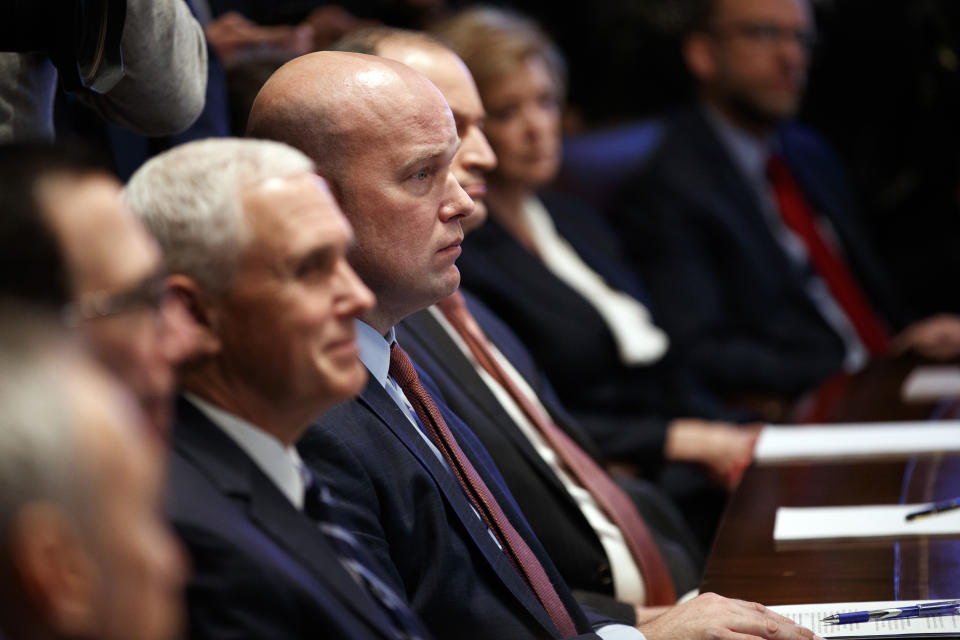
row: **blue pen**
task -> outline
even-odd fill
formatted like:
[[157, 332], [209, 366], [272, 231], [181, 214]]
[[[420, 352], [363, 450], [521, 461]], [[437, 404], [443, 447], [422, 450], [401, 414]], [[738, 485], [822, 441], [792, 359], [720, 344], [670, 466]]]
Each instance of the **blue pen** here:
[[846, 624], [882, 620], [916, 617], [923, 617], [959, 614], [960, 600], [952, 600], [907, 606], [898, 608], [891, 608], [869, 611], [862, 611], [846, 613], [837, 613], [822, 619], [821, 622], [837, 624]]

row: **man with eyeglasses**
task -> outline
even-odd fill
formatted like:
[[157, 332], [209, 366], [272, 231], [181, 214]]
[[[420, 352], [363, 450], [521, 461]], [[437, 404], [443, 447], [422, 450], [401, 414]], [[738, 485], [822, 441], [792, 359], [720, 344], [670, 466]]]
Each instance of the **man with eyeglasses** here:
[[912, 349], [931, 357], [948, 357], [960, 351], [960, 318], [942, 315], [918, 322], [895, 334], [904, 325], [881, 268], [860, 224], [858, 206], [838, 160], [819, 135], [792, 121], [802, 97], [816, 33], [808, 0], [700, 0], [696, 18], [682, 42], [683, 57], [696, 85], [698, 101], [668, 116], [658, 147], [617, 197], [610, 215], [652, 296], [658, 319], [690, 366], [717, 392], [741, 402], [749, 396], [767, 419], [777, 419], [789, 401], [840, 370], [856, 370], [875, 355]]
[[62, 309], [64, 320], [80, 330], [96, 356], [134, 391], [153, 427], [163, 432], [168, 426], [173, 382], [173, 364], [190, 354], [190, 346], [178, 320], [176, 301], [162, 299], [163, 272], [160, 252], [152, 238], [126, 207], [121, 198], [121, 184], [86, 151], [64, 146], [40, 144], [16, 144], [0, 148], [0, 293]]

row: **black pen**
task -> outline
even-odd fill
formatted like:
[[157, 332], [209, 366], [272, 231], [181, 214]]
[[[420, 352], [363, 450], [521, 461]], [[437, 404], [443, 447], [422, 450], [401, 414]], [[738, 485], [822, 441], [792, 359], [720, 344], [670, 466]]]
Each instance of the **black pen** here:
[[960, 497], [947, 500], [936, 502], [929, 508], [907, 514], [905, 520], [910, 521], [919, 518], [931, 516], [940, 513], [960, 508]]

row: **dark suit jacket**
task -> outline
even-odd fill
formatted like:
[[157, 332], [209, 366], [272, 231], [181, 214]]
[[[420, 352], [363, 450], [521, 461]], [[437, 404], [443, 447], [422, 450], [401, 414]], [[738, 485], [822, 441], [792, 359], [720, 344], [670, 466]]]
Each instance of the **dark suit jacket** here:
[[344, 570], [315, 524], [294, 508], [273, 483], [238, 446], [194, 406], [181, 399], [174, 431], [170, 465], [169, 517], [190, 553], [193, 573], [187, 588], [190, 639], [302, 639], [319, 637], [382, 640], [393, 638], [389, 621], [378, 605]]
[[[766, 224], [757, 198], [700, 109], [689, 106], [670, 116], [661, 143], [647, 165], [628, 183], [609, 213], [630, 258], [642, 275], [661, 321], [682, 358], [714, 389], [725, 392], [771, 392], [792, 395], [810, 388], [841, 367], [844, 351], [840, 339], [820, 315], [802, 288], [802, 277], [790, 263]], [[895, 322], [889, 291], [857, 218], [859, 211], [839, 163], [820, 137], [797, 124], [784, 125], [777, 134], [784, 156], [813, 207], [829, 221], [838, 235], [849, 265], [880, 312]]]
[[[610, 330], [593, 306], [556, 276], [534, 255], [525, 249], [491, 216], [484, 226], [472, 232], [463, 243], [464, 253], [458, 260], [463, 286], [478, 297], [521, 338], [570, 410], [608, 459], [629, 461], [641, 465], [645, 474], [654, 475], [661, 462], [668, 418], [683, 416], [722, 417], [723, 412], [701, 388], [674, 366], [671, 354], [648, 366], [625, 366], [620, 359]], [[566, 196], [541, 195], [560, 233], [584, 260], [613, 287], [645, 302], [647, 296], [621, 256], [617, 240], [595, 213]]]
[[[413, 609], [436, 637], [465, 639], [512, 638], [556, 638], [560, 636], [541, 605], [479, 519], [454, 476], [439, 461], [416, 430], [378, 382], [372, 378], [358, 398], [334, 408], [318, 420], [298, 445], [302, 456], [342, 501], [353, 506], [346, 516], [353, 531], [404, 585]], [[590, 623], [526, 523], [485, 451], [465, 425], [444, 406], [440, 393], [423, 372], [420, 378], [438, 405], [461, 446], [485, 480], [513, 524], [538, 555], [584, 638], [595, 638]]]
[[[411, 355], [439, 386], [451, 409], [468, 424], [496, 463], [531, 526], [572, 589], [596, 594], [588, 600], [592, 605], [613, 615], [622, 616], [622, 603], [614, 600], [611, 569], [600, 541], [561, 481], [506, 412], [471, 364], [443, 328], [427, 310], [409, 317], [398, 326], [398, 338]], [[477, 300], [464, 292], [471, 310], [486, 334], [537, 393], [557, 424], [596, 457], [593, 445], [565, 411], [530, 355], [508, 328]], [[667, 500], [651, 486], [638, 505], [662, 550], [680, 594], [696, 587], [699, 581], [699, 571], [689, 552], [670, 538], [676, 528], [683, 528], [681, 517]]]

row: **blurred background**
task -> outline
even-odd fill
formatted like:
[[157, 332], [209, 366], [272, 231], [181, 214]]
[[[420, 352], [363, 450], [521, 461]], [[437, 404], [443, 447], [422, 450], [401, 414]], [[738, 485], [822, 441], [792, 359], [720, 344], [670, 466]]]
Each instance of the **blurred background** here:
[[[960, 299], [955, 284], [960, 271], [960, 151], [960, 52], [960, 4], [954, 0], [812, 0], [819, 32], [806, 96], [799, 119], [820, 131], [835, 147], [864, 206], [865, 224], [902, 300], [917, 316], [938, 311], [960, 311]], [[186, 140], [213, 135], [242, 134], [248, 108], [261, 83], [283, 60], [325, 47], [349, 30], [376, 23], [423, 29], [436, 20], [475, 3], [452, 0], [346, 0], [337, 4], [303, 0], [188, 0], [207, 35], [211, 56], [207, 107], [201, 119], [186, 133], [171, 138], [149, 139], [104, 124], [67, 94], [60, 94], [56, 112], [58, 137], [82, 136], [111, 154], [121, 177], [126, 179], [147, 156]], [[538, 20], [564, 51], [569, 69], [569, 89], [564, 124], [568, 140], [568, 159], [576, 165], [577, 139], [613, 129], [605, 141], [614, 153], [616, 144], [631, 145], [629, 138], [619, 138], [616, 129], [653, 121], [666, 110], [691, 97], [691, 86], [679, 54], [678, 37], [691, 16], [690, 0], [596, 0], [586, 3], [546, 0], [484, 3], [513, 8]]]

